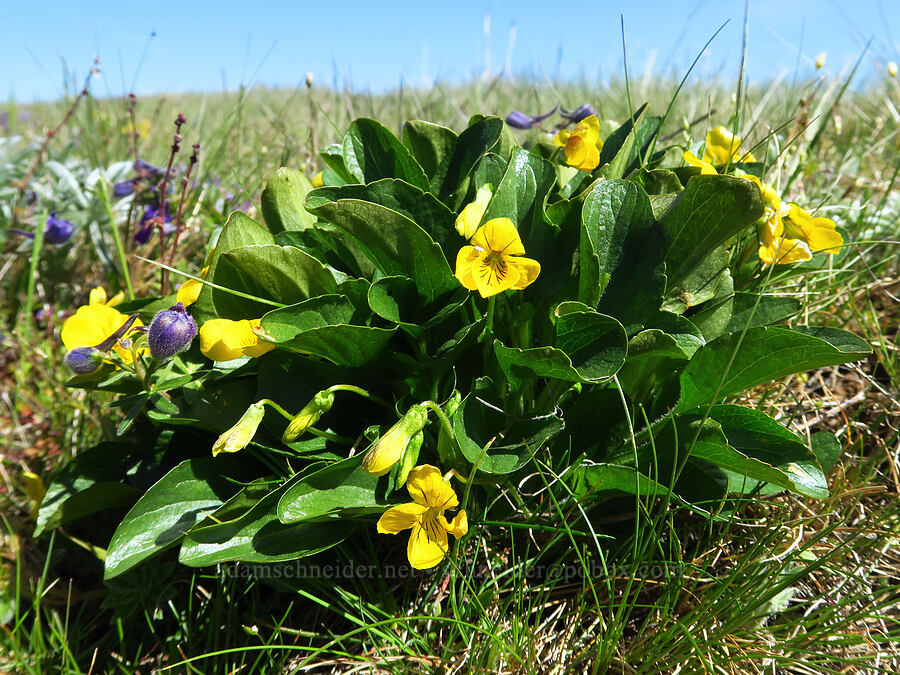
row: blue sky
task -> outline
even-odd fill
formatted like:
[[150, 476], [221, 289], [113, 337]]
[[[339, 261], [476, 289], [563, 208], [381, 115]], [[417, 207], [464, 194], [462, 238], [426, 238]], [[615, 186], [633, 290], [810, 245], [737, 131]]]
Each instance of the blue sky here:
[[[86, 3], [54, 0], [33, 4], [7, 1], [3, 10], [6, 28], [0, 48], [0, 83], [7, 97], [24, 102], [57, 98], [63, 91], [63, 63], [81, 82], [94, 56], [99, 56], [104, 74], [91, 85], [95, 95], [121, 95], [133, 90], [138, 94], [233, 89], [242, 83], [292, 87], [304, 81], [307, 72], [313, 73], [317, 84], [378, 92], [398, 86], [401, 78], [410, 86], [428, 86], [436, 80], [461, 82], [486, 72], [595, 81], [622, 72], [620, 15], [624, 15], [631, 76], [641, 77], [649, 67], [656, 72], [681, 74], [720, 25], [729, 22], [700, 60], [699, 75], [735, 79], [740, 57], [744, 9], [743, 0], [634, 0], [626, 3], [591, 0], [565, 5], [544, 1], [458, 0], [452, 3], [329, 1], [306, 2], [158, 1], [145, 3], [98, 0]], [[826, 70], [838, 74], [855, 62], [869, 38], [873, 40], [862, 70], [871, 74], [887, 60], [900, 61], [900, 3], [896, 0], [750, 0], [748, 58], [751, 78], [775, 77], [781, 72], [811, 75], [816, 54], [827, 52]]]

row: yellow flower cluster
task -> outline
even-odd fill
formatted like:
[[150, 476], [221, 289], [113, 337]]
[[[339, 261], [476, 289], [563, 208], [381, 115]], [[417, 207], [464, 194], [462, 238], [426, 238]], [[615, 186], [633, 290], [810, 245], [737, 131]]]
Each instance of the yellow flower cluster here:
[[[774, 189], [753, 175], [739, 176], [754, 183], [759, 188], [765, 207], [765, 215], [757, 227], [760, 244], [757, 255], [764, 264], [785, 264], [810, 260], [813, 253], [822, 252], [835, 255], [843, 244], [843, 239], [833, 220], [823, 217], [815, 217], [796, 204], [784, 202]], [[755, 161], [751, 153], [740, 154], [741, 139], [732, 135], [728, 130], [720, 126], [707, 134], [703, 159], [698, 158], [693, 152], [685, 151], [682, 156], [687, 164], [701, 169], [701, 175], [718, 175], [713, 163], [724, 164], [730, 161]]]

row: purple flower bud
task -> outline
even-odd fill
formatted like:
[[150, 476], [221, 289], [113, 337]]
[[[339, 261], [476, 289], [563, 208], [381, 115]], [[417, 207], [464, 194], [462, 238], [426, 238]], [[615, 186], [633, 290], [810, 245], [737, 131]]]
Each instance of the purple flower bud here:
[[513, 128], [522, 129], [530, 129], [536, 124], [540, 122], [556, 112], [559, 106], [555, 106], [552, 110], [547, 113], [540, 115], [532, 116], [517, 110], [513, 110], [506, 118], [506, 123]]
[[576, 109], [572, 111], [568, 111], [561, 109], [560, 114], [571, 122], [577, 123], [589, 116], [597, 114], [595, 110], [590, 104], [584, 103]]
[[506, 118], [506, 123], [511, 127], [518, 129], [530, 129], [534, 124], [534, 118], [531, 116], [517, 110], [512, 110]]
[[163, 174], [164, 170], [149, 163], [143, 160], [138, 159], [135, 165], [135, 169], [139, 174], [146, 175], [153, 175], [155, 174], [160, 176]]
[[85, 375], [94, 372], [99, 366], [103, 359], [103, 354], [93, 347], [78, 347], [67, 352], [64, 358], [64, 362], [67, 367], [75, 373], [79, 375]]
[[195, 321], [186, 311], [182, 303], [178, 302], [170, 309], [158, 312], [151, 323], [147, 335], [148, 343], [152, 357], [158, 360], [166, 359], [186, 349], [197, 333], [197, 327]]
[[113, 185], [113, 196], [117, 198], [122, 198], [134, 193], [136, 183], [138, 179], [136, 177], [125, 181], [118, 182]]
[[56, 216], [57, 212], [53, 211], [50, 215], [47, 220], [44, 233], [44, 241], [50, 244], [61, 244], [67, 242], [71, 237], [74, 232], [75, 226], [71, 222]]

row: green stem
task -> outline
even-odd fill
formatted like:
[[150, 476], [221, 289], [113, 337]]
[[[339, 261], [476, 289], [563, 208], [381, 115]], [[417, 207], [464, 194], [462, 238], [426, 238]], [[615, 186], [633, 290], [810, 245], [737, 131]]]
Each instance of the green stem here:
[[265, 405], [269, 406], [275, 410], [284, 417], [289, 420], [293, 420], [294, 416], [289, 413], [282, 407], [270, 399], [265, 398], [258, 401], [259, 404]]
[[421, 405], [425, 406], [435, 412], [443, 428], [450, 438], [456, 443], [456, 437], [449, 419], [439, 405], [432, 401], [424, 401]]
[[97, 182], [97, 188], [100, 198], [104, 205], [107, 215], [111, 232], [125, 283], [129, 300], [135, 299], [128, 261], [117, 226], [105, 183], [102, 179]]
[[329, 392], [344, 391], [355, 393], [372, 401], [389, 408], [393, 407], [388, 401], [381, 397], [371, 393], [366, 390], [354, 385], [342, 384], [338, 384], [330, 387], [325, 391]]

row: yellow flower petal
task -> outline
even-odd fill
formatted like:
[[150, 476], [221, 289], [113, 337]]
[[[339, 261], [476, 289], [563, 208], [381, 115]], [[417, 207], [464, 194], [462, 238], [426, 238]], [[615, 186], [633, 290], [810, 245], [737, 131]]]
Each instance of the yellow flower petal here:
[[697, 168], [701, 168], [701, 175], [717, 175], [718, 173], [713, 165], [708, 162], [702, 160], [696, 156], [693, 152], [685, 151], [683, 154], [683, 160], [689, 165]]
[[509, 259], [509, 263], [513, 266], [518, 273], [519, 277], [513, 288], [517, 290], [521, 290], [533, 283], [538, 276], [541, 270], [540, 263], [532, 259], [523, 257], [514, 257]]
[[706, 137], [706, 148], [704, 152], [703, 161], [716, 164], [724, 164], [737, 161], [752, 162], [756, 161], [751, 153], [742, 154], [740, 151], [741, 139], [733, 135], [731, 131], [722, 125], [709, 131]]
[[429, 569], [439, 564], [448, 551], [447, 531], [437, 523], [433, 523], [431, 527], [426, 530], [425, 526], [417, 522], [413, 527], [407, 547], [407, 554], [411, 566], [416, 569]]
[[493, 194], [491, 186], [487, 184], [482, 186], [477, 190], [475, 199], [470, 203], [466, 205], [455, 221], [455, 227], [458, 233], [466, 239], [470, 239], [478, 229], [485, 212], [491, 200]]
[[200, 345], [202, 354], [215, 361], [229, 361], [243, 356], [258, 357], [275, 348], [273, 344], [263, 341], [255, 334], [253, 329], [260, 327], [260, 319], [234, 321], [226, 319], [211, 319], [202, 325], [199, 331]]
[[310, 185], [314, 188], [322, 187], [324, 184], [323, 176], [323, 172], [321, 171], [314, 175]]
[[478, 260], [472, 267], [472, 272], [477, 289], [481, 296], [486, 298], [512, 288], [519, 282], [519, 271], [512, 263], [516, 258], [491, 251], [481, 253]]
[[478, 290], [473, 275], [473, 271], [474, 265], [482, 254], [472, 246], [465, 246], [460, 249], [457, 256], [455, 276], [466, 289], [471, 291]]
[[509, 218], [503, 217], [489, 220], [476, 232], [471, 241], [472, 245], [487, 251], [492, 251], [509, 255], [525, 255], [525, 250], [515, 226]]
[[411, 469], [407, 483], [407, 488], [414, 501], [418, 504], [442, 509], [455, 508], [458, 504], [458, 499], [453, 489], [443, 477], [439, 469], [430, 465], [422, 465]]
[[452, 521], [448, 522], [446, 525], [447, 532], [457, 538], [465, 535], [468, 531], [468, 525], [467, 516], [465, 510], [460, 510], [455, 516]]
[[429, 507], [415, 503], [406, 503], [391, 508], [384, 512], [377, 523], [377, 532], [385, 534], [396, 534], [403, 530], [412, 528], [416, 523], [420, 522], [424, 514], [428, 511]]
[[[79, 307], [75, 314], [66, 319], [61, 329], [60, 336], [67, 350], [71, 350], [78, 347], [86, 347], [97, 346], [112, 335], [125, 324], [129, 317], [105, 303], [94, 303]], [[131, 351], [116, 344], [113, 349], [127, 364], [133, 361]], [[144, 326], [140, 319], [136, 319], [129, 334], [136, 328]], [[141, 354], [147, 351], [141, 349]]]
[[814, 217], [796, 204], [790, 204], [790, 208], [786, 221], [786, 227], [790, 235], [801, 237], [808, 245], [810, 250], [817, 252], [823, 251], [832, 254], [838, 253], [843, 243], [843, 236], [836, 231], [836, 225], [832, 219], [821, 217]]
[[559, 146], [564, 147], [571, 136], [573, 131], [566, 129], [560, 129], [557, 133], [553, 141]]
[[600, 127], [599, 120], [595, 115], [591, 115], [578, 122], [573, 131], [561, 130], [555, 137], [556, 144], [565, 147], [566, 163], [582, 171], [591, 171], [599, 165], [600, 153], [604, 143], [599, 139]]

